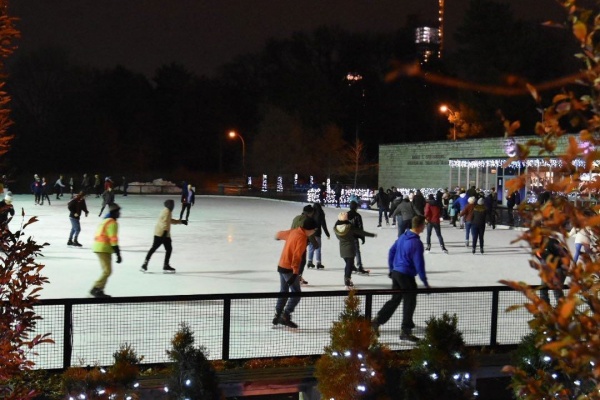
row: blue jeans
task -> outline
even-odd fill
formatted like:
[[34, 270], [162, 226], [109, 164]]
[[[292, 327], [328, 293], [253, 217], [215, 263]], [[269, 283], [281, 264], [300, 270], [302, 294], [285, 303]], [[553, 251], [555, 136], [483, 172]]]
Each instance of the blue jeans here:
[[[281, 297], [277, 299], [276, 308], [276, 314], [280, 315], [284, 312], [289, 315], [289, 314], [293, 313], [296, 307], [300, 300], [300, 297]], [[286, 293], [290, 292], [295, 293], [301, 293], [300, 279], [296, 277], [296, 279], [292, 285], [288, 285], [287, 282], [292, 276], [293, 272], [290, 271], [289, 273], [285, 273], [279, 272], [280, 278], [280, 289], [279, 293]]]
[[72, 226], [69, 237], [69, 240], [74, 240], [76, 241], [81, 230], [80, 221], [79, 219], [72, 217], [70, 217], [71, 226]]
[[441, 231], [440, 224], [428, 223], [427, 226], [427, 234], [426, 238], [427, 248], [430, 248], [431, 244], [431, 238], [432, 230], [435, 230], [438, 240], [443, 250], [445, 247], [443, 238], [441, 234]]
[[384, 216], [387, 224], [389, 224], [388, 212], [387, 209], [383, 208], [379, 208], [378, 211], [379, 215], [378, 224], [381, 225], [382, 223], [382, 215]]
[[472, 223], [473, 222], [469, 222], [465, 221], [465, 239], [468, 243], [469, 240], [469, 236], [471, 231]]
[[322, 238], [319, 236], [313, 236], [316, 241], [318, 242], [319, 246], [316, 250], [313, 245], [309, 240], [308, 249], [308, 254], [307, 259], [309, 263], [313, 263], [313, 256], [314, 254], [314, 259], [317, 265], [321, 263], [321, 248]]

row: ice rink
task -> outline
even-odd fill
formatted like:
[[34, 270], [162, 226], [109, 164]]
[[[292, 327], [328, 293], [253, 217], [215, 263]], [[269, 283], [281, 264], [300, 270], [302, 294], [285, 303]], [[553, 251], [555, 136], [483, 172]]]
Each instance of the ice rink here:
[[[119, 236], [123, 262], [113, 265], [113, 272], [104, 291], [113, 296], [149, 296], [221, 293], [277, 292], [279, 287], [279, 278], [276, 269], [283, 243], [273, 239], [276, 231], [289, 229], [292, 219], [302, 211], [303, 203], [244, 197], [197, 196], [196, 203], [191, 212], [188, 226], [174, 224], [171, 231], [174, 249], [170, 264], [178, 271], [172, 275], [162, 274], [164, 249], [159, 249], [151, 260], [148, 273], [140, 273], [140, 267], [152, 242], [154, 225], [166, 199], [171, 197], [176, 203], [173, 217], [178, 218], [180, 209], [178, 196], [152, 195], [132, 195], [125, 197], [118, 195], [115, 201], [122, 207]], [[18, 229], [21, 223], [20, 212], [24, 209], [26, 217], [37, 216], [40, 220], [26, 228], [26, 234], [41, 243], [49, 243], [39, 261], [47, 266], [43, 271], [50, 281], [41, 292], [42, 299], [87, 297], [90, 289], [100, 273], [100, 263], [91, 248], [95, 231], [102, 219], [98, 216], [102, 200], [89, 195], [87, 202], [90, 215], [82, 218], [81, 248], [66, 246], [70, 228], [67, 206], [68, 194], [60, 200], [52, 200], [52, 205], [35, 206], [32, 195], [14, 195], [15, 216], [10, 224], [11, 231]], [[539, 277], [528, 265], [529, 254], [524, 243], [511, 244], [519, 232], [500, 226], [494, 230], [487, 228], [485, 235], [485, 255], [474, 254], [464, 246], [465, 232], [443, 222], [441, 231], [450, 254], [442, 254], [435, 233], [432, 238], [432, 252], [426, 255], [426, 268], [432, 288], [499, 285], [498, 280], [507, 279], [539, 284]], [[358, 289], [389, 289], [392, 283], [388, 278], [387, 253], [397, 236], [396, 227], [377, 228], [377, 211], [360, 210], [366, 230], [377, 234], [377, 238], [367, 238], [362, 250], [364, 267], [371, 270], [370, 276], [352, 276]], [[322, 249], [324, 270], [306, 269], [303, 276], [309, 283], [303, 291], [343, 290], [343, 261], [340, 257], [338, 241], [333, 234], [329, 241], [324, 235]], [[340, 209], [325, 207], [326, 219], [331, 233]], [[420, 237], [425, 242], [425, 233]]]

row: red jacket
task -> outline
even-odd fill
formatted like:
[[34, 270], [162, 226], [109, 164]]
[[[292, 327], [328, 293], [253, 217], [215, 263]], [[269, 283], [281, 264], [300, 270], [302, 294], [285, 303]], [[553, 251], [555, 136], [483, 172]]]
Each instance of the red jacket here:
[[438, 224], [440, 223], [441, 217], [441, 211], [439, 207], [428, 202], [425, 207], [425, 211], [424, 214], [426, 219], [429, 223]]

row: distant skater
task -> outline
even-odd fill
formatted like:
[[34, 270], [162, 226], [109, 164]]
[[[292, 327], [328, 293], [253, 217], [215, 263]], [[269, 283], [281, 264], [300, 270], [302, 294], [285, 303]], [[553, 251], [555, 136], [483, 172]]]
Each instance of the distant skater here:
[[189, 220], [189, 216], [191, 207], [195, 204], [195, 193], [193, 189], [191, 184], [188, 184], [186, 189], [182, 192], [181, 201], [182, 206], [180, 214], [180, 220], [182, 220], [184, 212], [186, 212], [186, 216], [185, 221]]
[[101, 209], [98, 216], [100, 217], [106, 206], [114, 203], [115, 197], [112, 187], [107, 188], [102, 194], [102, 204]]
[[189, 223], [185, 220], [176, 220], [172, 218], [172, 212], [174, 208], [174, 201], [170, 199], [164, 202], [165, 207], [160, 214], [154, 230], [154, 237], [152, 246], [148, 252], [141, 268], [141, 272], [147, 272], [148, 264], [153, 254], [161, 245], [164, 246], [166, 252], [163, 267], [163, 273], [174, 273], [177, 271], [169, 265], [170, 258], [172, 253], [172, 243], [170, 234], [171, 224], [175, 225], [182, 224], [186, 225]]
[[85, 213], [86, 218], [89, 213], [85, 200], [85, 193], [86, 192], [82, 191], [72, 199], [71, 199], [67, 205], [69, 212], [69, 217], [71, 224], [71, 229], [67, 245], [70, 246], [83, 247], [78, 241], [78, 237], [81, 230], [80, 221], [81, 214]]

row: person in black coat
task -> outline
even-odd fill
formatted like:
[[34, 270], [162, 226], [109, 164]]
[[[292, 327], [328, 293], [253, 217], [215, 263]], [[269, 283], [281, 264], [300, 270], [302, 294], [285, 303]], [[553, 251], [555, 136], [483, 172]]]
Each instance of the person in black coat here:
[[5, 196], [4, 200], [0, 201], [0, 230], [3, 230], [7, 228], [8, 215], [14, 216], [15, 212], [12, 203], [12, 196], [8, 194]]
[[419, 215], [424, 215], [424, 211], [426, 204], [426, 200], [424, 196], [420, 190], [417, 190], [412, 200], [412, 203], [416, 213]]
[[378, 224], [377, 228], [382, 226], [382, 215], [385, 216], [386, 224], [389, 225], [388, 210], [389, 202], [389, 198], [382, 187], [380, 187], [377, 194], [374, 197], [370, 204], [371, 205], [377, 204], [379, 215]]
[[183, 218], [184, 211], [186, 211], [186, 216], [185, 220], [187, 221], [189, 219], [189, 215], [191, 207], [195, 204], [195, 193], [193, 189], [191, 184], [188, 184], [186, 188], [182, 191], [181, 202], [182, 206], [180, 214], [180, 220], [184, 219]]
[[[315, 202], [313, 205], [314, 212], [312, 217], [315, 221], [317, 227], [315, 233], [311, 236], [318, 242], [318, 246], [313, 245], [313, 241], [309, 241], [307, 256], [307, 267], [310, 268], [324, 269], [326, 267], [321, 263], [322, 257], [321, 258], [322, 241], [321, 239], [323, 231], [329, 240], [330, 238], [330, 234], [328, 230], [324, 211], [319, 202]], [[313, 262], [313, 258], [316, 263], [316, 266]]]

